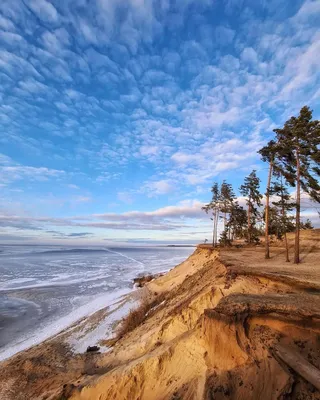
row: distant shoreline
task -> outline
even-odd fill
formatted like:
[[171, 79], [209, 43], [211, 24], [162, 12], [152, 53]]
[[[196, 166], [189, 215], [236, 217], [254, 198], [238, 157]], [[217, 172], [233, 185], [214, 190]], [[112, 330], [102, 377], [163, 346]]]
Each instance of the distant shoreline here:
[[[197, 246], [196, 244], [192, 245], [187, 245], [188, 244], [184, 245], [165, 245], [164, 247], [189, 247], [187, 248], [197, 247]], [[157, 247], [161, 247], [163, 246], [155, 246]]]

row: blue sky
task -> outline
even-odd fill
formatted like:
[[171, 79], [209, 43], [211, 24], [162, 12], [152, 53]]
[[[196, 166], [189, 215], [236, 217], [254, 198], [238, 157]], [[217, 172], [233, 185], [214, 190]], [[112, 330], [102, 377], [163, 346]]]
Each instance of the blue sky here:
[[[209, 188], [213, 181], [226, 179], [237, 189], [245, 176], [255, 167], [264, 183], [267, 167], [260, 162], [256, 152], [272, 135], [272, 131], [307, 103], [313, 109], [315, 118], [320, 118], [320, 2], [296, 0], [90, 0], [1, 0], [0, 9], [0, 189], [0, 240], [4, 243], [101, 243], [133, 241], [198, 241], [210, 236], [210, 222], [200, 209], [202, 204], [210, 199]], [[305, 215], [315, 218], [316, 210], [306, 201]]]

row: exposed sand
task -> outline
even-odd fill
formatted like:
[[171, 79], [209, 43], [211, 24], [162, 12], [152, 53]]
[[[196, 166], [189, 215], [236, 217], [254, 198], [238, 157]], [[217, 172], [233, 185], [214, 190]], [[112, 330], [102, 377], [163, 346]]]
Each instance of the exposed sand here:
[[202, 399], [320, 399], [319, 385], [320, 351], [320, 230], [302, 232], [302, 264], [285, 263], [282, 246], [273, 246], [271, 260], [264, 260], [264, 249], [260, 247], [223, 250], [219, 253], [209, 248], [199, 248], [187, 260], [165, 275], [147, 284], [141, 291], [150, 297], [165, 293], [165, 301], [150, 313], [142, 324], [119, 340], [107, 354], [73, 354], [65, 343], [69, 333], [51, 340], [13, 357], [0, 365], [0, 398], [5, 400], [36, 399], [127, 400]]

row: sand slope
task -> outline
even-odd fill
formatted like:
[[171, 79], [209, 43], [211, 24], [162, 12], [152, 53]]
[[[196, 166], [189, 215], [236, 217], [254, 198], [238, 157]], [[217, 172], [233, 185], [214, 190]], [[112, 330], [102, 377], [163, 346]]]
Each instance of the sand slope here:
[[[70, 353], [57, 356], [56, 349], [40, 346], [3, 364], [0, 385], [6, 384], [5, 390], [0, 389], [3, 399], [57, 399], [98, 400], [117, 399], [121, 400], [208, 399], [320, 399], [319, 385], [320, 353], [320, 231], [302, 232], [302, 253], [303, 263], [298, 266], [284, 262], [283, 248], [278, 245], [272, 248], [272, 260], [263, 260], [264, 249], [259, 247], [225, 250], [218, 252], [208, 248], [199, 248], [184, 262], [164, 276], [150, 282], [145, 290], [150, 297], [162, 294], [166, 300], [152, 311], [141, 325], [116, 342], [108, 354], [92, 354], [74, 356]], [[37, 363], [33, 356], [37, 353], [40, 363], [43, 350], [53, 366], [51, 372], [43, 369], [36, 375]], [[28, 382], [22, 394], [17, 378], [19, 374]], [[57, 362], [65, 373], [57, 373]]]

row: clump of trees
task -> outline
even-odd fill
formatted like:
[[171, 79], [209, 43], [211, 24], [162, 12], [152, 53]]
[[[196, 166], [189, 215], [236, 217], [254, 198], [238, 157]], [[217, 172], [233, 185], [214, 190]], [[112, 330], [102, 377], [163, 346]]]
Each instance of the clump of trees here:
[[[212, 244], [214, 248], [217, 244], [230, 245], [235, 237], [244, 237], [246, 224], [248, 219], [247, 217], [248, 213], [242, 206], [240, 206], [237, 200], [231, 184], [224, 181], [221, 185], [214, 183], [211, 189], [212, 195], [211, 201], [202, 208], [207, 214], [210, 214], [213, 225], [213, 229]], [[223, 230], [218, 239], [218, 226], [220, 220], [223, 220]]]
[[[269, 148], [269, 158], [274, 160], [276, 177], [280, 175], [287, 185], [295, 187], [296, 195], [294, 207], [295, 211], [295, 235], [294, 258], [294, 263], [300, 263], [300, 240], [301, 218], [301, 192], [303, 191], [308, 194], [311, 199], [316, 202], [320, 203], [320, 186], [319, 182], [320, 172], [320, 154], [319, 150], [320, 140], [320, 121], [316, 120], [312, 120], [312, 112], [309, 107], [305, 106], [300, 109], [299, 117], [292, 117], [284, 124], [283, 128], [275, 129], [275, 145]], [[266, 250], [270, 244], [266, 241]], [[270, 223], [267, 219], [266, 226]]]
[[229, 223], [231, 214], [234, 213], [234, 208], [237, 206], [235, 201], [236, 197], [233, 191], [232, 186], [225, 181], [221, 185], [214, 183], [211, 189], [212, 195], [211, 201], [202, 208], [206, 213], [211, 215], [211, 219], [213, 224], [213, 229], [212, 244], [214, 248], [218, 243], [218, 230], [219, 220], [223, 217], [224, 225], [224, 229], [225, 243], [231, 240], [232, 232], [232, 227]]
[[[214, 183], [211, 189], [213, 199], [202, 208], [211, 216], [213, 224], [213, 231], [212, 244], [230, 245], [235, 238], [246, 237], [247, 243], [257, 243], [264, 227], [265, 241], [265, 259], [270, 258], [270, 249], [269, 236], [274, 235], [280, 239], [284, 239], [286, 250], [286, 261], [290, 261], [287, 237], [287, 233], [295, 230], [294, 262], [299, 263], [300, 245], [300, 230], [314, 228], [308, 219], [304, 224], [301, 220], [301, 192], [307, 193], [313, 201], [320, 203], [320, 185], [319, 181], [320, 173], [320, 121], [312, 119], [312, 112], [309, 107], [303, 106], [298, 117], [291, 117], [282, 128], [274, 129], [275, 138], [259, 150], [262, 160], [268, 164], [268, 176], [265, 197], [265, 207], [262, 211], [262, 201], [263, 197], [260, 191], [260, 180], [255, 170], [248, 175], [239, 189], [240, 193], [246, 198], [246, 209], [239, 205], [232, 186], [224, 180], [221, 185]], [[220, 220], [223, 220], [223, 230], [218, 240], [218, 226]], [[296, 191], [294, 202], [288, 189], [290, 187]]]

